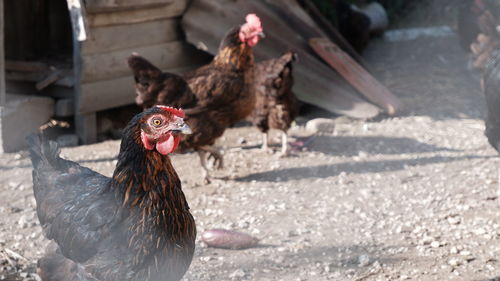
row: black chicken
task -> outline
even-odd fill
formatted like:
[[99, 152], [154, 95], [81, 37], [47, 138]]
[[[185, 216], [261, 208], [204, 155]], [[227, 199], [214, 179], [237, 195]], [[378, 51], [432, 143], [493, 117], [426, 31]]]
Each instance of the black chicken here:
[[500, 50], [496, 50], [491, 55], [485, 69], [483, 76], [483, 80], [484, 92], [486, 100], [487, 110], [487, 114], [485, 122], [485, 134], [487, 137], [490, 144], [500, 153], [500, 80]]
[[37, 206], [37, 214], [47, 238], [55, 241], [58, 246], [56, 250], [48, 253], [39, 261], [39, 273], [43, 280], [61, 281], [66, 280], [126, 280], [179, 281], [190, 266], [194, 250], [196, 231], [195, 223], [182, 190], [180, 180], [173, 167], [168, 154], [174, 151], [179, 142], [180, 133], [190, 133], [190, 129], [183, 121], [184, 111], [164, 106], [157, 106], [134, 117], [124, 131], [117, 163], [113, 176], [109, 178], [71, 161], [60, 158], [57, 143], [45, 141], [42, 136], [31, 136], [28, 140], [33, 168], [33, 188]]

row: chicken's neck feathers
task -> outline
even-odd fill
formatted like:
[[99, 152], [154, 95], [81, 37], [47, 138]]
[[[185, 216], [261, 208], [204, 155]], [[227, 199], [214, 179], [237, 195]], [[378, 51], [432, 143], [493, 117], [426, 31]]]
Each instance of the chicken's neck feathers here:
[[122, 142], [117, 164], [113, 175], [111, 184], [112, 188], [116, 190], [122, 201], [124, 206], [138, 206], [142, 208], [151, 208], [159, 210], [166, 209], [173, 209], [188, 210], [189, 208], [182, 190], [180, 180], [168, 156], [162, 155], [155, 150], [146, 150], [140, 143], [139, 136], [134, 136], [130, 138], [125, 137]]

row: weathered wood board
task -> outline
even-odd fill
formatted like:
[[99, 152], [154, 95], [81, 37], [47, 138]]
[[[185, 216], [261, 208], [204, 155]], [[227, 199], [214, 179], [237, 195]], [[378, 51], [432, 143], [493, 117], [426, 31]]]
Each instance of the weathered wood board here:
[[116, 25], [145, 22], [181, 16], [187, 8], [189, 0], [176, 0], [172, 4], [155, 7], [142, 8], [119, 11], [115, 11], [106, 13], [91, 13], [87, 14], [87, 22], [90, 27]]
[[182, 36], [182, 32], [179, 18], [173, 18], [169, 19], [163, 19], [140, 23], [127, 24], [112, 26], [93, 27], [88, 39], [82, 43], [81, 51], [82, 55], [86, 55], [109, 52], [117, 50], [159, 44], [179, 40]]
[[87, 11], [92, 12], [102, 12], [128, 9], [140, 7], [149, 6], [149, 7], [154, 6], [170, 4], [176, 1], [174, 0], [86, 0], [86, 7]]
[[332, 67], [338, 71], [346, 80], [371, 101], [381, 107], [390, 115], [396, 114], [401, 108], [401, 104], [398, 98], [397, 98], [384, 86], [334, 43], [326, 38], [313, 38], [309, 41], [311, 46], [316, 52], [321, 57]]
[[36, 133], [41, 125], [47, 122], [54, 112], [54, 101], [51, 97], [34, 96], [7, 93], [6, 96], [6, 105], [0, 108], [0, 137], [0, 153], [5, 152], [11, 152], [19, 150], [25, 147], [25, 137], [30, 134]]
[[111, 79], [125, 76], [131, 73], [127, 63], [127, 59], [133, 52], [137, 52], [155, 63], [160, 69], [167, 69], [176, 68], [187, 65], [193, 65], [200, 61], [199, 56], [200, 51], [193, 46], [182, 40], [173, 42], [136, 48], [126, 49], [108, 53], [103, 53], [85, 56], [82, 57], [82, 66], [81, 79], [82, 83]]

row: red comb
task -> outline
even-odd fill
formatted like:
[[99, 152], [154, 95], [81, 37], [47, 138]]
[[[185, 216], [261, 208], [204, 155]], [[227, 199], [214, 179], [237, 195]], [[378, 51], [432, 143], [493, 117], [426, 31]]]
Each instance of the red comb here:
[[245, 18], [246, 22], [250, 24], [259, 26], [261, 25], [260, 20], [260, 18], [255, 14], [248, 14]]
[[161, 105], [159, 105], [155, 106], [165, 111], [169, 112], [174, 115], [179, 117], [183, 118], [185, 117], [185, 113], [184, 112], [182, 109], [178, 109], [173, 107]]

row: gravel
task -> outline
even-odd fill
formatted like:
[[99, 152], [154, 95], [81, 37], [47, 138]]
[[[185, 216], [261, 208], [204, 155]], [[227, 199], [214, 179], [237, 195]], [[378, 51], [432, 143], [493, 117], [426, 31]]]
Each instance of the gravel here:
[[[368, 121], [328, 117], [333, 129], [312, 135], [303, 127], [306, 121], [325, 116], [313, 113], [303, 117], [291, 131], [291, 143], [298, 145], [290, 157], [283, 158], [278, 155], [280, 134], [272, 131], [271, 138], [276, 154], [259, 151], [260, 135], [255, 128], [239, 127], [228, 130], [219, 143], [224, 148], [225, 170], [213, 172], [218, 179], [204, 186], [196, 154], [173, 155], [173, 162], [181, 178], [199, 233], [209, 229], [220, 228], [244, 232], [260, 239], [259, 247], [242, 250], [209, 249], [198, 239], [195, 258], [184, 280], [411, 280], [497, 280], [500, 275], [500, 193], [498, 168], [500, 160], [483, 135], [485, 107], [477, 79], [466, 68], [466, 56], [461, 50], [455, 36], [394, 43], [375, 40], [365, 54], [374, 74], [405, 103], [405, 111], [395, 117], [384, 117]], [[32, 192], [30, 163], [26, 152], [0, 155], [0, 280], [39, 280], [34, 266], [47, 245], [35, 213], [35, 203]], [[99, 144], [62, 149], [61, 155], [110, 176], [114, 168], [119, 141], [107, 141]]]

